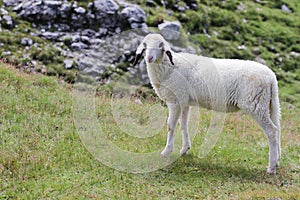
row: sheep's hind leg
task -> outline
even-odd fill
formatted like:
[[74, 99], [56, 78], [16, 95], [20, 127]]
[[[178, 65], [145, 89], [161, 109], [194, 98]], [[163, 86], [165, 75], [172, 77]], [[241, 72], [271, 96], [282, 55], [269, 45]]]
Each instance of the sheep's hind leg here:
[[168, 133], [166, 146], [164, 150], [161, 153], [162, 156], [166, 156], [171, 152], [173, 151], [174, 143], [174, 136], [176, 126], [180, 115], [181, 111], [180, 105], [174, 104], [168, 104], [169, 113], [168, 122]]
[[257, 112], [256, 114], [252, 115], [254, 118], [258, 123], [263, 130], [265, 134], [267, 137], [269, 144], [269, 165], [267, 171], [270, 174], [276, 174], [276, 168], [278, 165], [278, 157], [279, 159], [278, 151], [279, 145], [278, 136], [279, 132], [277, 128], [272, 121], [267, 113], [263, 113], [261, 117]]
[[182, 136], [182, 148], [180, 152], [181, 155], [187, 155], [190, 148], [191, 148], [191, 144], [188, 131], [188, 127], [189, 113], [190, 107], [188, 106], [184, 108], [183, 108], [181, 116], [181, 120]]

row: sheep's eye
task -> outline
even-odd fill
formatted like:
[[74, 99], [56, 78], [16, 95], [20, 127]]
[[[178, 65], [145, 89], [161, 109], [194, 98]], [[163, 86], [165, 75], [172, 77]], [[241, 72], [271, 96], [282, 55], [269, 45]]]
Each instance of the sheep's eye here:
[[162, 48], [163, 47], [163, 43], [162, 41], [159, 45], [159, 48]]
[[146, 48], [147, 44], [146, 46], [146, 43], [143, 43], [144, 48]]

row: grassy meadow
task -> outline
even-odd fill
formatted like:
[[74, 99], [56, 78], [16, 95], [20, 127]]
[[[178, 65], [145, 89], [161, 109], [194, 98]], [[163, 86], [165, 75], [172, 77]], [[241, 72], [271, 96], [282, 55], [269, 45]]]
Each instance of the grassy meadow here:
[[[156, 98], [144, 98], [137, 96], [130, 98], [112, 98], [108, 95], [111, 85], [96, 92], [95, 98], [87, 95], [88, 88], [79, 91], [75, 84], [77, 69], [65, 69], [63, 62], [65, 58], [51, 41], [35, 36], [35, 29], [30, 22], [18, 18], [11, 8], [6, 8], [16, 27], [7, 27], [4, 20], [0, 21], [0, 59], [15, 66], [0, 63], [0, 199], [271, 199], [276, 200], [283, 199], [296, 200], [300, 199], [300, 72], [299, 64], [300, 58], [299, 16], [300, 8], [298, 0], [258, 1], [244, 1], [195, 0], [197, 8], [178, 11], [175, 5], [186, 6], [195, 1], [166, 0], [163, 6], [159, 0], [153, 0], [153, 7], [146, 5], [146, 0], [127, 0], [141, 6], [147, 14], [147, 26], [154, 27], [164, 21], [180, 21], [183, 41], [192, 40], [194, 44], [203, 49], [209, 56], [221, 58], [234, 58], [264, 61], [276, 74], [279, 81], [279, 90], [282, 112], [282, 159], [276, 175], [268, 175], [266, 171], [268, 160], [268, 145], [266, 137], [253, 120], [241, 112], [233, 113], [227, 115], [217, 143], [205, 158], [198, 158], [213, 113], [201, 108], [191, 116], [191, 133], [193, 137], [192, 148], [187, 156], [178, 157], [181, 142], [180, 127], [177, 129], [175, 150], [170, 160], [160, 160], [159, 153], [164, 147], [167, 133], [166, 123], [167, 115], [166, 107]], [[114, 70], [122, 76], [130, 65], [129, 61], [123, 63]], [[20, 40], [25, 37], [32, 39], [35, 45], [25, 49]], [[28, 72], [33, 64], [35, 60], [35, 73], [22, 72], [15, 67], [29, 66]], [[288, 13], [280, 11], [283, 3], [294, 12]], [[87, 8], [88, 1], [78, 0], [78, 5]], [[70, 38], [61, 44], [64, 50], [68, 45]], [[153, 93], [144, 87], [142, 91]], [[137, 173], [142, 171], [152, 171], [148, 173]], [[115, 74], [108, 69], [107, 74]], [[0, 7], [4, 3], [0, 0]]]
[[[74, 116], [74, 100], [71, 94], [75, 87], [65, 83], [54, 77], [49, 77], [38, 74], [29, 74], [16, 70], [12, 65], [0, 64], [0, 162], [0, 199], [296, 199], [300, 199], [300, 119], [299, 94], [290, 94], [288, 88], [280, 88], [280, 92], [282, 112], [282, 160], [275, 176], [266, 174], [268, 147], [267, 141], [263, 133], [251, 118], [240, 112], [227, 115], [220, 139], [210, 153], [204, 158], [198, 158], [199, 149], [210, 120], [210, 113], [206, 110], [200, 110], [199, 125], [195, 130], [196, 135], [189, 155], [181, 157], [168, 166], [149, 173], [127, 173], [107, 166], [98, 161], [81, 139], [80, 130], [77, 123], [78, 116]], [[149, 121], [149, 107], [156, 111], [157, 102], [143, 99], [142, 104], [128, 99], [118, 99], [113, 101], [105, 95], [96, 96], [95, 107], [96, 121], [100, 124], [103, 134], [99, 140], [110, 141], [121, 149], [132, 152], [143, 153], [162, 150], [165, 144], [166, 132], [165, 122], [160, 124], [161, 128], [156, 135], [136, 137], [126, 134], [132, 129], [126, 130], [119, 128], [125, 125], [118, 122], [117, 117], [112, 110], [112, 101], [124, 102], [128, 114], [137, 126], [145, 124]], [[167, 117], [165, 107], [161, 106], [159, 114], [165, 121]], [[292, 97], [297, 99], [293, 105], [285, 101]], [[180, 143], [180, 134], [177, 131], [178, 143]]]

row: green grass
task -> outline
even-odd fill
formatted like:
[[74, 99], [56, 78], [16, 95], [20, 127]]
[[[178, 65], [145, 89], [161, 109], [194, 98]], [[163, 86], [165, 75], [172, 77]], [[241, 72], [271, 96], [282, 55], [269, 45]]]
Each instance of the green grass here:
[[[74, 100], [71, 95], [74, 87], [61, 82], [55, 78], [32, 74], [28, 74], [15, 70], [12, 66], [0, 64], [0, 138], [1, 143], [0, 152], [0, 199], [155, 199], [300, 199], [300, 165], [299, 161], [300, 149], [300, 130], [299, 107], [291, 107], [290, 103], [285, 102], [287, 96], [291, 95], [287, 88], [280, 88], [282, 111], [282, 160], [276, 176], [266, 174], [268, 148], [266, 138], [262, 132], [250, 117], [244, 115], [240, 112], [228, 115], [219, 141], [207, 157], [200, 159], [198, 155], [204, 134], [207, 129], [210, 117], [210, 112], [200, 109], [199, 126], [193, 133], [198, 133], [193, 142], [193, 147], [188, 156], [181, 157], [167, 167], [150, 173], [134, 174], [119, 171], [106, 166], [95, 159], [82, 142], [76, 129], [76, 116], [74, 116]], [[125, 134], [128, 130], [120, 128], [123, 124], [117, 124], [111, 111], [111, 103], [118, 102], [125, 105], [119, 109], [124, 109], [123, 114], [132, 118], [137, 127], [146, 125], [149, 118], [146, 114], [148, 110], [156, 111], [157, 101], [142, 99], [143, 104], [137, 104], [127, 99], [111, 99], [101, 95], [97, 100], [95, 112], [97, 116], [96, 120], [101, 126], [104, 137], [122, 149], [134, 152], [144, 153], [163, 149], [166, 135], [165, 125], [152, 137], [141, 139]], [[166, 121], [166, 108], [162, 106], [160, 116]], [[294, 100], [294, 105], [299, 105], [299, 98]], [[180, 141], [180, 136], [177, 132], [177, 145]], [[103, 138], [94, 142], [102, 142]]]

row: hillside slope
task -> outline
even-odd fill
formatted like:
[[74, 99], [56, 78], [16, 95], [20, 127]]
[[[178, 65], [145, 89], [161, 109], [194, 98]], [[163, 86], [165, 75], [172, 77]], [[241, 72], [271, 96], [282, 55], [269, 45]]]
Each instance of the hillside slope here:
[[[193, 148], [188, 156], [179, 158], [175, 163], [158, 171], [142, 174], [132, 174], [114, 170], [114, 166], [108, 167], [97, 160], [88, 152], [80, 138], [80, 129], [76, 130], [71, 92], [73, 87], [64, 83], [60, 83], [55, 77], [49, 77], [38, 74], [27, 74], [20, 71], [11, 66], [0, 63], [0, 168], [0, 198], [7, 199], [43, 199], [47, 198], [72, 199], [84, 198], [93, 199], [153, 199], [172, 198], [179, 199], [183, 198], [198, 199], [242, 199], [261, 198], [284, 199], [300, 199], [300, 178], [299, 157], [300, 153], [299, 120], [300, 109], [292, 108], [288, 103], [282, 103], [282, 158], [277, 176], [269, 176], [266, 172], [268, 147], [266, 138], [251, 118], [238, 113], [228, 115], [219, 141], [216, 146], [205, 158], [199, 159], [198, 154], [200, 145], [209, 122], [209, 112], [201, 110], [199, 133], [193, 141]], [[124, 150], [143, 153], [163, 149], [165, 140], [165, 128], [155, 136], [143, 139], [130, 136], [119, 127], [112, 114], [110, 98], [103, 96], [96, 99], [97, 105], [96, 110], [106, 138]], [[138, 125], [144, 125], [149, 103], [137, 104], [132, 100], [128, 108], [134, 109], [134, 113], [126, 113], [138, 121]], [[178, 131], [177, 136], [181, 138]]]
[[[65, 56], [53, 41], [34, 34], [38, 29], [30, 22], [20, 19], [11, 8], [4, 7], [12, 18], [14, 26], [7, 24], [7, 17], [3, 18], [5, 12], [0, 9], [0, 57], [2, 61], [16, 64], [10, 65], [0, 62], [0, 191], [0, 199], [159, 199], [300, 199], [300, 125], [300, 70], [299, 65], [300, 23], [299, 19], [300, 9], [298, 0], [260, 1], [239, 1], [195, 0], [191, 1], [161, 0], [135, 0], [130, 2], [140, 5], [147, 13], [147, 26], [156, 28], [164, 20], [174, 21], [179, 20], [182, 26], [181, 32], [184, 39], [189, 38], [209, 56], [257, 60], [265, 63], [275, 71], [279, 80], [282, 112], [282, 159], [276, 176], [270, 176], [266, 174], [268, 147], [266, 138], [253, 120], [239, 112], [228, 115], [218, 143], [205, 158], [199, 159], [198, 153], [210, 121], [210, 113], [202, 108], [197, 130], [189, 156], [181, 157], [170, 166], [150, 173], [140, 174], [132, 174], [119, 171], [113, 166], [108, 167], [94, 157], [80, 138], [82, 136], [74, 118], [74, 104], [71, 93], [75, 89], [73, 84], [77, 71], [72, 62], [70, 68], [66, 69], [64, 65]], [[96, 96], [94, 109], [106, 139], [125, 151], [141, 153], [163, 150], [166, 135], [165, 126], [155, 135], [142, 139], [127, 133], [120, 125], [117, 118], [113, 114], [112, 103], [123, 101], [119, 99], [113, 99], [103, 94], [112, 88], [107, 84], [105, 90], [99, 89], [100, 96]], [[124, 114], [132, 120], [123, 123], [131, 129], [148, 124], [152, 119], [150, 115], [159, 104], [145, 98], [125, 100], [121, 107], [130, 111]], [[104, 76], [120, 75], [129, 69], [129, 59], [104, 72]], [[77, 5], [88, 9], [88, 3], [94, 0], [80, 0]], [[71, 41], [69, 37], [60, 44], [62, 49], [67, 48]], [[291, 12], [281, 11], [284, 4]], [[180, 135], [179, 130], [176, 134], [179, 145]], [[165, 113], [159, 113], [160, 117], [166, 117]], [[32, 39], [32, 47], [27, 43]], [[162, 123], [167, 120], [163, 118]]]
[[[130, 3], [137, 4], [146, 11], [146, 20], [148, 27], [156, 27], [164, 21], [180, 21], [182, 36], [191, 40], [196, 45], [204, 50], [208, 56], [223, 58], [251, 59], [267, 64], [275, 71], [280, 82], [280, 86], [292, 83], [300, 83], [300, 69], [299, 65], [300, 57], [300, 9], [297, 0], [263, 1], [217, 1], [195, 0], [191, 1], [159, 0], [131, 0]], [[34, 66], [34, 70], [53, 75], [59, 75], [65, 77], [65, 81], [74, 82], [74, 63], [65, 64], [66, 52], [74, 40], [81, 40], [80, 45], [86, 45], [94, 40], [87, 38], [80, 39], [69, 36], [59, 39], [57, 34], [55, 26], [48, 23], [40, 25], [41, 21], [30, 18], [20, 19], [12, 7], [6, 7], [0, 13], [1, 19], [0, 50], [0, 57], [8, 59], [11, 63], [17, 63], [21, 66]], [[126, 54], [126, 58], [113, 64], [114, 68], [109, 68], [103, 74], [102, 78], [127, 71], [133, 56]], [[68, 1], [75, 7], [82, 10], [88, 9], [90, 3], [95, 1], [79, 1], [75, 5], [74, 1]], [[99, 30], [92, 25], [88, 29], [96, 29], [91, 34], [98, 34], [97, 38], [105, 39], [106, 35], [101, 36], [103, 29]], [[145, 15], [134, 14], [132, 21]], [[72, 26], [73, 22], [64, 21], [67, 25]], [[127, 26], [118, 28], [125, 32]], [[6, 21], [7, 16], [11, 16], [11, 21]], [[54, 6], [60, 1], [53, 1]], [[23, 38], [30, 38], [29, 42]], [[56, 40], [62, 40], [58, 44]], [[31, 47], [28, 42], [34, 44]], [[14, 24], [9, 26], [8, 22]], [[53, 23], [58, 19], [54, 18]], [[0, 5], [4, 5], [2, 0]], [[124, 9], [119, 6], [119, 10]], [[43, 35], [43, 31], [48, 34]], [[76, 52], [76, 48], [71, 50]], [[66, 65], [69, 70], [65, 70]], [[134, 12], [143, 12], [139, 10]], [[134, 53], [133, 49], [130, 54]], [[116, 1], [121, 5], [120, 1]]]

